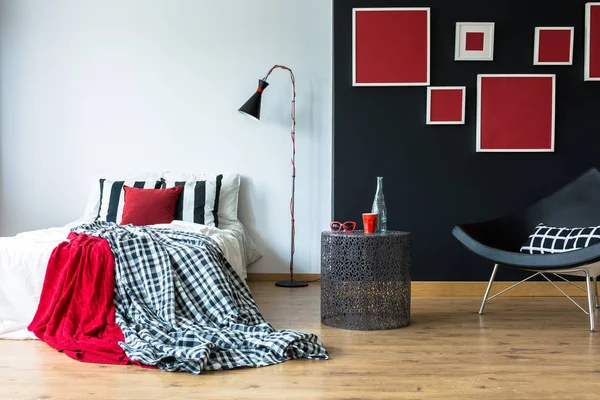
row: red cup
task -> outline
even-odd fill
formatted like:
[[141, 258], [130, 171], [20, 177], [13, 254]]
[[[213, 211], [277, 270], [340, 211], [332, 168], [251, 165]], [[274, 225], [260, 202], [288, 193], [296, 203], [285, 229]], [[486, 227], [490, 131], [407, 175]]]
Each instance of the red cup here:
[[363, 218], [364, 232], [367, 233], [374, 233], [376, 229], [378, 213], [364, 213], [362, 214]]

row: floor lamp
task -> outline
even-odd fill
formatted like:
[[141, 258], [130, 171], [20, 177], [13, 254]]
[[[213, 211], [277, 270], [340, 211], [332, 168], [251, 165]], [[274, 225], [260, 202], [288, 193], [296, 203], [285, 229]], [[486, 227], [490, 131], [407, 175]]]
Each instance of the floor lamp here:
[[293, 264], [295, 248], [295, 222], [294, 211], [295, 189], [296, 168], [295, 167], [295, 127], [296, 123], [295, 116], [295, 100], [296, 96], [294, 75], [291, 69], [285, 66], [279, 65], [274, 65], [268, 72], [265, 77], [259, 80], [257, 90], [239, 110], [240, 112], [249, 116], [256, 120], [260, 120], [260, 115], [262, 92], [268, 87], [267, 79], [272, 72], [276, 69], [281, 69], [289, 71], [292, 87], [292, 92], [293, 96], [291, 106], [291, 115], [292, 125], [291, 129], [292, 151], [292, 193], [290, 202], [291, 224], [291, 243], [290, 266], [290, 275], [288, 280], [280, 281], [276, 282], [276, 286], [285, 287], [304, 287], [309, 285], [305, 282], [294, 281], [293, 272]]

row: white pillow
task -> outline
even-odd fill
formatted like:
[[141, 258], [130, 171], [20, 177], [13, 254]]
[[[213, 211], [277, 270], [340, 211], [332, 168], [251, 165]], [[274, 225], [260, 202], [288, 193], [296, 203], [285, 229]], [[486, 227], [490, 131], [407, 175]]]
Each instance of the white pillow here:
[[221, 180], [214, 182], [194, 179], [185, 181], [167, 180], [162, 180], [164, 187], [169, 188], [182, 185], [183, 189], [179, 197], [175, 208], [174, 219], [214, 227], [218, 227], [219, 224], [218, 219], [217, 208], [219, 200], [217, 196], [219, 189], [217, 185]]
[[161, 173], [141, 173], [135, 175], [123, 177], [124, 176], [104, 175], [97, 175], [93, 180], [90, 187], [87, 201], [82, 219], [87, 220], [93, 220], [97, 218], [100, 208], [101, 203], [100, 192], [100, 179], [106, 179], [112, 181], [144, 181], [161, 180]]
[[[218, 212], [219, 220], [237, 221], [238, 217], [238, 205], [240, 182], [240, 174], [224, 173], [223, 172], [219, 199]], [[161, 175], [164, 180], [171, 181], [186, 181], [205, 180], [216, 183], [216, 176], [220, 174], [192, 173], [177, 173], [168, 171], [164, 171]]]
[[106, 179], [102, 179], [102, 190], [100, 210], [98, 217], [99, 221], [113, 222], [121, 225], [125, 203], [125, 186], [149, 189], [159, 189], [163, 186], [163, 181], [154, 179], [138, 181], [134, 180], [128, 180], [114, 181]]

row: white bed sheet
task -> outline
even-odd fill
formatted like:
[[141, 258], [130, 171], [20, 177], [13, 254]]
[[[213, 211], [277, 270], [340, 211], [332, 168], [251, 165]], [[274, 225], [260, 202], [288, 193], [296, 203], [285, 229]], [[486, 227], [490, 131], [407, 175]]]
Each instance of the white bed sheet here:
[[[60, 228], [54, 228], [25, 232], [12, 237], [0, 237], [0, 339], [36, 339], [34, 335], [26, 329], [36, 312], [49, 258], [54, 248], [66, 239], [71, 228], [87, 221], [79, 220]], [[170, 224], [154, 225], [158, 227], [163, 227], [206, 234], [216, 241], [229, 262], [242, 278], [247, 278], [246, 267], [261, 257], [246, 229], [239, 221], [224, 222], [220, 228], [180, 221], [174, 221]]]

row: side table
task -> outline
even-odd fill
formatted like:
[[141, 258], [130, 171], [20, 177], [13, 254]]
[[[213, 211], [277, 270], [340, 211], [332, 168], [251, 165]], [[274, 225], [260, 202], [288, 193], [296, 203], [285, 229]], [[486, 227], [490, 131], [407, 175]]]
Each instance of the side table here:
[[356, 231], [349, 233], [324, 231], [321, 236], [321, 323], [332, 327], [355, 330], [378, 330], [398, 328], [406, 326], [410, 323], [410, 305], [411, 283], [410, 273], [411, 245], [411, 237], [409, 232], [390, 231], [383, 233], [367, 233]]

